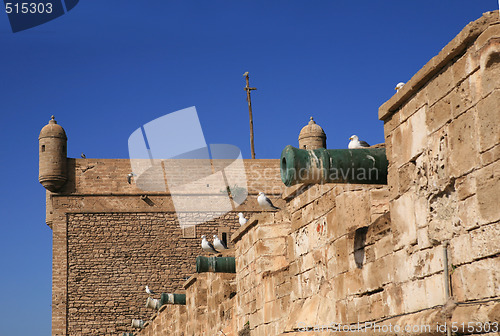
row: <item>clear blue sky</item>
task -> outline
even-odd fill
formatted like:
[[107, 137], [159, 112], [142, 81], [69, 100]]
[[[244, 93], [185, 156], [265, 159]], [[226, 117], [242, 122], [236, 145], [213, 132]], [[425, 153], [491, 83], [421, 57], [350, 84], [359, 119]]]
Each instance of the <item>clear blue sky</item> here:
[[279, 158], [282, 149], [289, 144], [297, 146], [297, 135], [311, 115], [325, 129], [328, 148], [346, 148], [350, 134], [356, 134], [370, 143], [383, 142], [383, 123], [377, 119], [378, 107], [395, 93], [394, 88], [398, 82], [405, 82], [470, 22], [480, 17], [483, 12], [498, 9], [498, 0], [429, 0], [329, 1], [261, 0], [245, 1], [83, 0], [67, 14], [39, 27], [13, 34], [5, 13], [0, 13], [0, 107], [3, 129], [0, 133], [1, 174], [2, 178], [0, 249], [0, 315], [3, 322], [1, 335], [51, 335], [51, 260], [52, 232], [45, 224], [45, 190], [38, 182], [38, 133], [53, 113], [68, 134], [68, 156], [79, 157], [82, 151], [90, 158], [124, 158], [128, 156], [127, 139], [134, 130], [157, 117], [191, 106], [196, 106], [207, 142], [232, 144], [242, 148], [244, 158], [250, 158], [248, 134], [248, 111], [245, 99], [243, 72], [250, 71], [251, 85], [259, 89], [252, 94], [257, 158]]

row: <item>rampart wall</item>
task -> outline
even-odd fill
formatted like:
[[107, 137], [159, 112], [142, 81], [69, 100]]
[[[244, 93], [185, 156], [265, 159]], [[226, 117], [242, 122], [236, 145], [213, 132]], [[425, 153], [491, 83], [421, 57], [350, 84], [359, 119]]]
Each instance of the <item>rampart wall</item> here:
[[445, 334], [445, 323], [454, 333], [498, 335], [500, 324], [500, 144], [500, 25], [498, 11], [488, 13], [468, 25], [436, 56], [432, 59], [394, 96], [379, 109], [379, 118], [383, 120], [389, 171], [388, 185], [318, 185], [287, 188], [281, 197], [287, 203], [281, 212], [256, 214], [232, 235], [237, 271], [235, 275], [219, 274], [194, 274], [184, 285], [189, 300], [186, 306], [166, 305], [150, 319], [145, 328], [135, 334], [144, 336], [175, 335], [330, 335], [334, 332], [344, 335], [404, 335]]
[[[147, 318], [150, 314], [144, 306], [147, 295], [143, 289], [146, 284], [159, 293], [164, 292], [184, 291], [182, 284], [194, 271], [195, 257], [203, 253], [200, 244], [202, 234], [210, 238], [215, 234], [226, 235], [229, 243], [231, 234], [239, 228], [237, 213], [241, 211], [249, 218], [257, 211], [256, 194], [260, 191], [266, 192], [271, 198], [282, 193], [284, 187], [279, 178], [279, 160], [243, 160], [247, 181], [238, 187], [248, 193], [247, 201], [226, 213], [205, 211], [214, 200], [227, 200], [225, 185], [208, 192], [201, 185], [189, 193], [191, 207], [177, 212], [168, 186], [159, 191], [142, 190], [134, 179], [128, 184], [127, 176], [131, 171], [130, 161], [125, 159], [68, 159], [68, 181], [59, 193], [47, 192], [47, 222], [53, 231], [53, 290], [52, 321], [53, 335], [114, 335], [131, 330], [130, 325], [131, 318]], [[178, 183], [184, 183], [191, 172], [182, 168]], [[214, 171], [227, 166], [227, 161], [213, 161]], [[186, 223], [205, 222], [194, 226], [179, 226], [179, 217]], [[196, 166], [183, 160], [181, 166], [196, 170]], [[230, 182], [233, 172], [228, 168], [225, 173]]]

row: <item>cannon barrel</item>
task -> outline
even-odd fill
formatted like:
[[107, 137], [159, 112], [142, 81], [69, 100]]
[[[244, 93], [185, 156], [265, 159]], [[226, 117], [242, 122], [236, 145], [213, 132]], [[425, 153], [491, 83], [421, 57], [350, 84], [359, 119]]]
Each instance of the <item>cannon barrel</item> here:
[[387, 177], [388, 163], [385, 148], [334, 149], [326, 149], [322, 148], [310, 150], [295, 148], [289, 145], [284, 148], [281, 154], [280, 164], [281, 178], [286, 187], [301, 183], [308, 184], [341, 183], [374, 184], [387, 184]]
[[160, 303], [160, 307], [165, 304], [176, 304], [185, 305], [186, 303], [186, 294], [178, 294], [162, 293], [161, 296]]
[[144, 327], [145, 322], [142, 320], [136, 319], [132, 319], [131, 327], [138, 328], [139, 328], [143, 329]]
[[196, 272], [199, 273], [207, 272], [226, 273], [236, 273], [235, 261], [235, 257], [212, 257], [198, 256], [196, 260]]

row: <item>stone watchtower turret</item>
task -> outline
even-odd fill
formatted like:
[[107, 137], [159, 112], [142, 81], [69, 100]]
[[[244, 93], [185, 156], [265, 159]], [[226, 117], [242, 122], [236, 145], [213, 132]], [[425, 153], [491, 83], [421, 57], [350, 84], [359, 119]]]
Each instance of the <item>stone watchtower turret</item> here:
[[52, 192], [56, 192], [64, 185], [67, 180], [67, 170], [66, 166], [67, 156], [67, 137], [63, 128], [59, 125], [57, 123], [53, 115], [48, 124], [43, 127], [39, 136], [39, 182], [48, 190]]
[[324, 131], [321, 126], [317, 125], [312, 116], [308, 124], [309, 125], [304, 126], [300, 132], [298, 140], [299, 140], [299, 148], [302, 149], [309, 149], [307, 150], [322, 148], [326, 148], [326, 135]]

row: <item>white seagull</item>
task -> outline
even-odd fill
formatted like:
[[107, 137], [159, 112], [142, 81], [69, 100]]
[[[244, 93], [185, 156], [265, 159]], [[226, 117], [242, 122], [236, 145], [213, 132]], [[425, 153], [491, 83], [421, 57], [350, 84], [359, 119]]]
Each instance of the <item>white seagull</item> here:
[[244, 217], [243, 213], [239, 212], [241, 213], [238, 213], [239, 220], [239, 224], [242, 226], [246, 224], [249, 221]]
[[270, 200], [270, 199], [266, 197], [266, 196], [263, 192], [259, 192], [259, 195], [257, 199], [259, 205], [263, 208], [268, 209], [279, 210], [280, 208], [274, 206]]
[[146, 285], [145, 288], [146, 293], [150, 295], [154, 295], [157, 294], [153, 291]]
[[395, 88], [396, 91], [398, 91], [403, 88], [403, 86], [406, 84], [402, 82], [401, 82], [397, 84]]
[[127, 180], [130, 185], [131, 183], [132, 176], [133, 177], [137, 175], [135, 174], [132, 172], [127, 175]]
[[203, 235], [201, 236], [202, 240], [201, 246], [204, 251], [211, 253], [218, 253], [218, 252], [211, 243], [207, 240], [205, 235]]
[[366, 147], [370, 147], [370, 146], [367, 142], [360, 140], [359, 139], [357, 135], [352, 135], [349, 139], [351, 140], [348, 145], [348, 148], [351, 149], [362, 148]]
[[217, 235], [214, 235], [213, 238], [213, 242], [214, 248], [220, 251], [227, 249], [228, 249], [224, 241], [220, 240]]

